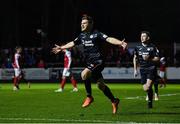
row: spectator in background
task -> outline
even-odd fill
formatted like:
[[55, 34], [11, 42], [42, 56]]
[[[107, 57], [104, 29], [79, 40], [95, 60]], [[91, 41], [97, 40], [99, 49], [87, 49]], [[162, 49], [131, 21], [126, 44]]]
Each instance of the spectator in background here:
[[14, 68], [12, 66], [12, 62], [10, 58], [9, 57], [6, 59], [5, 66], [7, 68]]
[[107, 52], [106, 59], [106, 65], [107, 67], [111, 67], [112, 63], [113, 53], [113, 48], [110, 48], [109, 52]]
[[71, 52], [73, 57], [72, 56], [72, 60], [73, 64], [72, 62], [73, 66], [77, 67], [84, 66], [79, 64], [80, 63], [82, 63], [82, 59], [79, 58], [84, 58], [80, 55], [83, 55], [79, 53], [81, 52], [76, 48], [78, 47], [74, 47], [74, 49], [73, 47], [71, 51], [73, 52]]
[[37, 65], [38, 68], [45, 68], [45, 63], [43, 59], [40, 59]]
[[[119, 48], [119, 53], [120, 55], [119, 55], [120, 65], [119, 66], [125, 66], [125, 67], [129, 67], [130, 66], [130, 62], [131, 61], [130, 59], [131, 57], [129, 52], [128, 49], [123, 49], [122, 47]], [[117, 66], [118, 66], [118, 65]]]
[[26, 55], [25, 59], [26, 57], [26, 62], [28, 67], [35, 67], [36, 61], [35, 53], [35, 49], [33, 48], [29, 49], [28, 49], [25, 54]]
[[40, 39], [42, 43], [46, 41], [47, 39], [47, 33], [44, 32], [46, 31], [44, 31], [40, 28], [38, 29], [36, 29], [37, 34], [41, 35], [40, 36]]

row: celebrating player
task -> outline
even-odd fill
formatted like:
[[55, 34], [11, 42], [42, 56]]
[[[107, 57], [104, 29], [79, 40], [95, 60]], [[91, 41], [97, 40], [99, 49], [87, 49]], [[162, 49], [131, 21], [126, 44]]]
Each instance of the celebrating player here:
[[141, 34], [141, 44], [137, 46], [136, 47], [135, 49], [133, 62], [134, 66], [134, 76], [137, 76], [137, 61], [139, 62], [140, 66], [141, 82], [143, 86], [144, 91], [146, 91], [148, 96], [148, 108], [152, 108], [153, 94], [152, 84], [153, 84], [157, 77], [157, 71], [156, 62], [160, 61], [159, 60], [159, 52], [155, 46], [151, 43], [150, 42], [150, 33], [146, 31], [142, 31]]
[[76, 80], [75, 80], [73, 75], [70, 69], [71, 64], [72, 60], [71, 55], [71, 51], [69, 49], [65, 49], [63, 50], [64, 54], [64, 68], [62, 76], [61, 84], [59, 89], [54, 91], [57, 92], [63, 92], [65, 83], [66, 83], [66, 78], [70, 76], [71, 78], [71, 82], [73, 86], [74, 87], [72, 91], [75, 92], [79, 91], [78, 90], [77, 88], [77, 84]]
[[92, 95], [91, 83], [91, 79], [95, 79], [94, 80], [97, 84], [99, 89], [104, 93], [104, 95], [108, 97], [112, 104], [113, 112], [114, 115], [117, 111], [119, 102], [119, 99], [114, 97], [114, 96], [109, 88], [104, 82], [104, 80], [101, 72], [104, 68], [104, 63], [103, 52], [101, 51], [104, 41], [106, 41], [112, 44], [121, 46], [125, 48], [126, 48], [127, 44], [124, 40], [121, 41], [117, 39], [112, 37], [108, 37], [108, 36], [96, 30], [93, 30], [93, 19], [89, 16], [85, 15], [82, 17], [81, 26], [81, 30], [82, 32], [75, 40], [68, 43], [62, 46], [57, 45], [53, 48], [53, 52], [57, 54], [58, 53], [64, 49], [70, 48], [76, 45], [83, 45], [84, 50], [84, 54], [86, 62], [86, 67], [81, 73], [81, 77], [85, 84], [85, 88], [86, 90], [87, 96], [85, 100], [82, 105], [83, 108], [88, 106], [92, 103], [94, 99]]

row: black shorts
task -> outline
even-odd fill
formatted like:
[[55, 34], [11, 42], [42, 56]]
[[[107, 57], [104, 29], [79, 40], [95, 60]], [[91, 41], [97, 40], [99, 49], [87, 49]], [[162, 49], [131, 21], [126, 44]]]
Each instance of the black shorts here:
[[144, 68], [140, 68], [141, 79], [141, 83], [144, 84], [148, 81], [146, 80], [149, 79], [153, 81], [154, 82], [156, 80], [157, 76], [157, 68], [154, 66], [150, 66], [152, 67]]
[[89, 63], [87, 64], [87, 68], [91, 71], [92, 77], [94, 79], [95, 83], [98, 79], [103, 78], [101, 71], [102, 72], [104, 68], [104, 62], [102, 60], [98, 60], [96, 61], [92, 62], [94, 63]]
[[159, 84], [161, 79], [161, 78], [157, 73], [155, 80], [154, 79], [154, 84]]

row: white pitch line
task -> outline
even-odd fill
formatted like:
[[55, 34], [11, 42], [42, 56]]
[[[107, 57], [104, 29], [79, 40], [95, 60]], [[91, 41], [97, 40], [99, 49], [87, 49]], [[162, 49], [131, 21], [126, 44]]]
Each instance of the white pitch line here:
[[80, 122], [89, 123], [87, 122], [91, 123], [89, 122], [98, 123], [110, 123], [119, 122], [117, 121], [112, 121], [98, 120], [82, 120], [78, 119], [78, 120], [73, 119], [67, 120], [69, 119], [50, 119], [46, 118], [48, 119], [44, 118], [0, 118], [0, 120], [16, 121], [20, 120], [18, 121], [46, 121], [61, 122], [76, 122], [76, 123]]
[[180, 93], [176, 93], [174, 94], [163, 94], [158, 96], [171, 96], [180, 95]]
[[[71, 119], [72, 120], [62, 119], [53, 119], [39, 118], [0, 118], [0, 120], [4, 120], [15, 121], [19, 121], [17, 120], [22, 121], [45, 121], [47, 122], [39, 122], [42, 123], [48, 123], [47, 121], [52, 121], [62, 123], [61, 122], [69, 123], [67, 122], [72, 123], [72, 122], [75, 123], [108, 123], [112, 124], [112, 123], [127, 124], [137, 124], [137, 122], [127, 122], [115, 121], [111, 121], [97, 120], [79, 120], [81, 119], [77, 120]], [[158, 123], [146, 123], [149, 124], [160, 124]], [[35, 123], [37, 122], [33, 122], [31, 123]], [[140, 123], [138, 124], [142, 124], [144, 123]], [[50, 122], [52, 123], [54, 122]], [[163, 124], [162, 122], [161, 124]], [[167, 122], [166, 124], [168, 124]]]
[[[147, 97], [145, 96], [136, 96], [134, 97], [127, 97], [123, 99], [139, 99]], [[175, 93], [173, 94], [163, 94], [158, 96], [173, 96], [180, 95], [180, 93]]]

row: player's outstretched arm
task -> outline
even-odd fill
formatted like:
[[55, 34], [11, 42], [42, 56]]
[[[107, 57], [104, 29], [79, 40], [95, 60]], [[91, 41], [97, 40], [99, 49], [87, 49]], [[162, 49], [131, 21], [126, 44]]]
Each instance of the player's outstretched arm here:
[[105, 40], [108, 42], [115, 45], [119, 45], [123, 47], [125, 49], [127, 47], [127, 43], [126, 43], [124, 38], [122, 41], [112, 37], [109, 37]]
[[55, 44], [53, 48], [52, 47], [52, 52], [56, 54], [60, 52], [62, 50], [61, 47], [62, 46], [60, 46], [56, 44]]
[[66, 49], [71, 48], [75, 45], [74, 41], [72, 41], [68, 43], [62, 46], [61, 45], [61, 49]]
[[135, 54], [133, 58], [134, 71], [134, 77], [137, 77], [138, 73], [137, 72], [137, 56]]
[[72, 41], [66, 44], [61, 46], [56, 44], [55, 45], [55, 46], [52, 50], [52, 52], [56, 54], [60, 52], [64, 49], [67, 49], [73, 47], [75, 45], [74, 42], [75, 41]]

